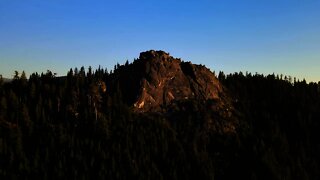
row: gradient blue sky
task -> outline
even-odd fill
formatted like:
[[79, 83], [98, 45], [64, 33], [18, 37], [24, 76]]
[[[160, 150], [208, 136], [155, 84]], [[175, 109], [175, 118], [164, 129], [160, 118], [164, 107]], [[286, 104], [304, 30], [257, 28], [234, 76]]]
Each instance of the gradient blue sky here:
[[227, 73], [241, 71], [257, 72], [267, 74], [271, 73], [291, 75], [300, 79], [304, 78], [308, 81], [320, 81], [320, 0], [212, 0], [204, 1], [198, 0], [190, 1], [186, 0], [180, 1], [165, 0], [159, 1], [147, 0], [25, 0], [0, 0], [0, 74], [6, 77], [12, 77], [14, 69], [20, 71], [24, 70], [29, 74], [33, 72], [44, 72], [48, 69], [61, 75], [65, 75], [68, 70], [73, 67], [90, 66], [96, 68], [101, 65], [110, 69], [118, 62], [122, 65], [127, 59], [131, 61], [139, 56], [140, 52], [152, 49], [167, 51], [172, 55], [194, 63], [203, 64], [215, 71], [223, 70]]

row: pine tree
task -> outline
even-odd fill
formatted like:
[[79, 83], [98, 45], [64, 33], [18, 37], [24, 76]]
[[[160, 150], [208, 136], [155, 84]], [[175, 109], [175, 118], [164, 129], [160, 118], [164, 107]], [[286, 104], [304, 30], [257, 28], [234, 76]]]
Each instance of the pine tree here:
[[0, 89], [3, 83], [3, 78], [1, 74], [0, 75]]
[[14, 75], [13, 79], [15, 80], [19, 80], [20, 79], [19, 74], [19, 72], [18, 71], [14, 71]]

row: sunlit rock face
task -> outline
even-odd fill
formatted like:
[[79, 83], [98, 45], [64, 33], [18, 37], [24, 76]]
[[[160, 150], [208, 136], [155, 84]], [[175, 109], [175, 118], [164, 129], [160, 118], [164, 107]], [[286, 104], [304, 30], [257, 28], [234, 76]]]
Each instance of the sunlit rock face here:
[[162, 112], [170, 110], [180, 102], [191, 100], [201, 103], [204, 103], [209, 100], [214, 101], [216, 105], [222, 106], [226, 104], [225, 94], [222, 86], [213, 73], [205, 67], [201, 65], [196, 65], [189, 62], [185, 62], [180, 59], [172, 57], [167, 53], [163, 51], [157, 51], [152, 50], [140, 53], [139, 59], [135, 60], [132, 64], [127, 65], [127, 67], [121, 67], [115, 74], [118, 78], [118, 83], [125, 99], [129, 101], [128, 103], [132, 105], [136, 111], [143, 112]]
[[144, 75], [140, 80], [141, 85], [140, 94], [134, 104], [134, 106], [138, 108], [142, 111], [158, 111], [173, 104], [178, 101], [193, 99], [199, 101], [203, 101], [211, 99], [214, 100], [219, 100], [219, 94], [223, 92], [220, 84], [212, 72], [203, 66], [191, 64], [190, 62], [183, 62], [179, 59], [174, 58], [167, 53], [160, 51], [148, 51], [140, 54], [139, 62], [143, 67], [142, 71]]

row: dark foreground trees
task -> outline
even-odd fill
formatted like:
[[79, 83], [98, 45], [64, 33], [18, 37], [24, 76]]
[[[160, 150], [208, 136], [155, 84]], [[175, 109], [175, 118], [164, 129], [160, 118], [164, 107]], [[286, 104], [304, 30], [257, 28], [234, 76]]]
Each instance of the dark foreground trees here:
[[[205, 122], [207, 112], [194, 104], [191, 109], [201, 109], [180, 112], [170, 117], [145, 114], [135, 114], [122, 100], [123, 95], [117, 92], [109, 93], [110, 75], [106, 70], [100, 68], [94, 72], [90, 69], [88, 73], [81, 67], [80, 71], [71, 69], [67, 77], [57, 77], [50, 71], [42, 75], [34, 74], [28, 79], [18, 76], [10, 83], [0, 83], [0, 179], [7, 179], [116, 179], [262, 179], [316, 179], [320, 177], [319, 164], [320, 143], [317, 138], [319, 134], [320, 104], [320, 91], [319, 84], [302, 82], [291, 82], [277, 78], [273, 75], [267, 76], [236, 73], [228, 76], [222, 75], [220, 79], [234, 99], [236, 108], [239, 114], [240, 125], [235, 135], [219, 133], [207, 130]], [[118, 68], [126, 68], [120, 65], [114, 70], [115, 74]]]

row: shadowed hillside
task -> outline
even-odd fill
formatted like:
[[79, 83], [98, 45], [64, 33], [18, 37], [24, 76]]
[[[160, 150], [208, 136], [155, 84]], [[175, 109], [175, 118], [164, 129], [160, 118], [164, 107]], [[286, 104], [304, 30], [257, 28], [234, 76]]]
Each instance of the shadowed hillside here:
[[94, 70], [90, 67], [86, 72], [84, 67], [71, 69], [66, 77], [56, 77], [51, 71], [41, 74], [32, 74], [28, 80], [25, 76], [15, 76], [11, 82], [0, 81], [0, 179], [153, 179], [308, 179], [319, 179], [320, 146], [319, 137], [320, 101], [320, 84], [291, 80], [286, 77], [271, 75], [266, 76], [238, 73], [227, 75], [220, 71], [218, 78], [204, 66], [192, 64], [173, 57], [164, 51], [151, 51], [143, 52], [134, 62], [116, 66], [111, 72], [101, 68]]

